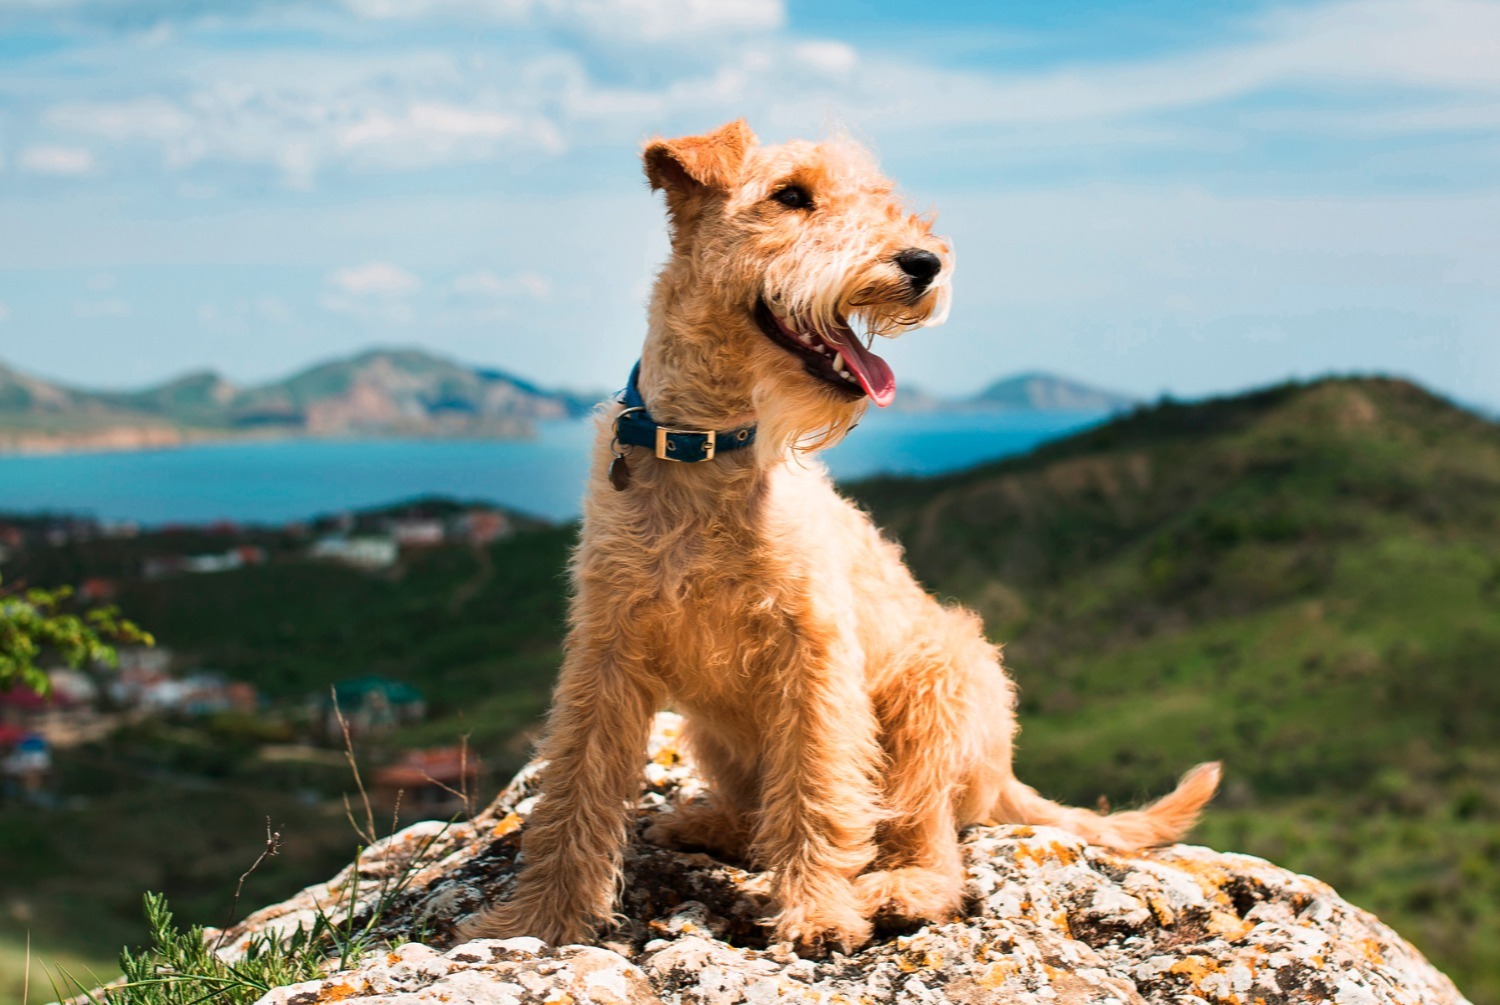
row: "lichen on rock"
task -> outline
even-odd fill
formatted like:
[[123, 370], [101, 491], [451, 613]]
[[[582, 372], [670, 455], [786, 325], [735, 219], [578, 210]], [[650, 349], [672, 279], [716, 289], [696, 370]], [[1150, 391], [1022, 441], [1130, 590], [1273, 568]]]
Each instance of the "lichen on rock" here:
[[319, 911], [363, 924], [374, 915], [375, 939], [400, 948], [370, 954], [346, 970], [267, 994], [260, 1005], [414, 1005], [419, 1002], [728, 1005], [732, 1003], [1034, 1003], [1038, 1005], [1334, 1002], [1343, 1005], [1460, 1005], [1464, 1000], [1452, 983], [1386, 925], [1340, 899], [1329, 886], [1255, 858], [1182, 845], [1128, 854], [1091, 846], [1061, 829], [1019, 826], [974, 827], [963, 834], [969, 908], [964, 919], [884, 934], [858, 953], [810, 960], [766, 942], [764, 877], [709, 856], [656, 848], [639, 836], [669, 801], [702, 788], [676, 744], [680, 720], [663, 713], [653, 733], [635, 838], [626, 854], [620, 925], [595, 946], [548, 947], [533, 939], [456, 941], [457, 925], [488, 901], [508, 897], [514, 884], [520, 834], [538, 793], [538, 764], [529, 765], [473, 822], [415, 824], [381, 842], [333, 879], [256, 913], [222, 937], [228, 955], [240, 952], [255, 933], [286, 933], [309, 924]]

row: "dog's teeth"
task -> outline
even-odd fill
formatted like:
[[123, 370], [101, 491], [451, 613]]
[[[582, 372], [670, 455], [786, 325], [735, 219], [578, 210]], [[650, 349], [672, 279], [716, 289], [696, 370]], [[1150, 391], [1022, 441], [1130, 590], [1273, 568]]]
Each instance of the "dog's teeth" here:
[[806, 345], [812, 345], [813, 341], [812, 337], [806, 334], [799, 334], [799, 338], [802, 343]]
[[842, 355], [835, 354], [833, 362], [834, 370], [842, 375], [846, 375], [845, 363]]

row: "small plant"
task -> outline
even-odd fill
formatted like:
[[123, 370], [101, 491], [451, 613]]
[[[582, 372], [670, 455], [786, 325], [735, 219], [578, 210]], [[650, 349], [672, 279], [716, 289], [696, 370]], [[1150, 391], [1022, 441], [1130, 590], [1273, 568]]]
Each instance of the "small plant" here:
[[91, 663], [116, 664], [117, 655], [112, 643], [155, 644], [152, 636], [121, 616], [117, 608], [110, 606], [96, 607], [80, 614], [64, 610], [73, 593], [70, 587], [54, 589], [6, 587], [0, 578], [0, 692], [20, 684], [40, 694], [48, 693], [51, 683], [36, 662], [44, 651], [51, 650], [75, 669]]
[[392, 948], [406, 939], [383, 939], [377, 930], [447, 830], [446, 826], [425, 838], [395, 874], [384, 876], [367, 911], [362, 911], [358, 891], [362, 848], [357, 855], [345, 887], [348, 897], [317, 911], [311, 923], [284, 937], [265, 933], [254, 935], [236, 962], [228, 962], [218, 954], [223, 939], [209, 937], [201, 925], [179, 928], [163, 894], [147, 893], [144, 898], [150, 945], [136, 953], [124, 948], [120, 957], [122, 980], [90, 991], [90, 984], [62, 970], [64, 988], [53, 987], [60, 1001], [69, 995], [76, 1001], [107, 1005], [249, 1005], [274, 988], [318, 978], [330, 972], [354, 966], [373, 948]]
[[[199, 1005], [210, 1001], [220, 1005], [247, 1005], [274, 988], [319, 977], [324, 954], [317, 948], [326, 937], [325, 919], [320, 914], [311, 928], [296, 931], [284, 941], [260, 935], [252, 941], [240, 961], [230, 964], [217, 955], [200, 925], [184, 930], [178, 927], [163, 895], [146, 893], [144, 901], [151, 946], [137, 954], [123, 949], [120, 958], [123, 980], [92, 991], [71, 975], [64, 973], [64, 983], [72, 986], [76, 999], [100, 1005]], [[54, 984], [54, 991], [62, 999], [63, 993]]]

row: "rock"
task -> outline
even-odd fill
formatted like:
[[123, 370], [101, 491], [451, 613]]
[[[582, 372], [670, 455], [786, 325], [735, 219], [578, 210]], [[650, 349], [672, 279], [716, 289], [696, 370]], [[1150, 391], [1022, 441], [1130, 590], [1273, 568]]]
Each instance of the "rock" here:
[[706, 855], [675, 852], [648, 845], [638, 836], [668, 801], [702, 788], [675, 745], [679, 719], [663, 713], [656, 725], [634, 842], [627, 854], [621, 925], [596, 946], [547, 947], [532, 938], [455, 944], [455, 925], [489, 900], [508, 897], [514, 882], [520, 832], [537, 794], [538, 767], [534, 762], [473, 822], [416, 824], [379, 843], [333, 880], [256, 913], [221, 938], [226, 956], [242, 953], [254, 935], [286, 933], [310, 924], [318, 912], [370, 928], [376, 944], [400, 947], [371, 953], [346, 970], [267, 994], [259, 1005], [415, 1005], [420, 1002], [726, 1005], [733, 1003], [1030, 1003], [1064, 1005], [1332, 1002], [1359, 1005], [1464, 1003], [1454, 985], [1390, 929], [1313, 878], [1292, 874], [1260, 859], [1183, 845], [1130, 855], [1090, 846], [1063, 830], [1020, 826], [975, 827], [964, 834], [970, 908], [963, 920], [885, 934], [856, 955], [801, 960], [785, 946], [769, 945], [756, 919], [764, 913], [764, 877]]

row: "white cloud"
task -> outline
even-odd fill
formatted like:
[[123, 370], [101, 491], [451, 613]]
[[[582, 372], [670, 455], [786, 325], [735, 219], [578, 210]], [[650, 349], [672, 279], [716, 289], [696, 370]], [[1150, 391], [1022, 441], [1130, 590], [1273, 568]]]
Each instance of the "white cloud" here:
[[497, 22], [505, 24], [559, 24], [582, 29], [595, 36], [658, 41], [696, 37], [708, 34], [779, 29], [786, 21], [784, 0], [341, 0], [349, 11], [369, 19], [411, 21], [427, 19], [456, 19]]
[[330, 274], [327, 280], [329, 288], [320, 301], [325, 310], [363, 320], [397, 324], [409, 322], [416, 315], [408, 300], [424, 286], [418, 276], [387, 262], [371, 262], [366, 264], [338, 270]]
[[377, 171], [405, 171], [495, 159], [509, 154], [556, 155], [566, 148], [564, 134], [542, 107], [556, 96], [535, 89], [523, 73], [538, 60], [522, 56], [505, 66], [506, 74], [521, 72], [522, 79], [497, 78], [495, 66], [428, 51], [378, 57], [356, 51], [320, 51], [317, 55], [266, 49], [223, 55], [186, 50], [172, 91], [111, 101], [58, 103], [43, 111], [40, 122], [52, 132], [157, 148], [168, 169], [184, 170], [215, 162], [271, 166], [291, 189], [309, 190], [330, 165]]
[[421, 289], [422, 281], [413, 274], [390, 263], [378, 261], [337, 270], [328, 276], [329, 285], [342, 292], [356, 296], [375, 297], [395, 297], [411, 295]]
[[[221, 163], [270, 168], [293, 190], [313, 190], [328, 171], [413, 172], [453, 165], [503, 162], [517, 167], [598, 145], [630, 143], [653, 131], [706, 126], [743, 113], [770, 135], [814, 131], [831, 118], [892, 139], [952, 150], [953, 130], [992, 127], [982, 141], [1011, 153], [1115, 146], [1225, 149], [1248, 132], [1355, 130], [1384, 134], [1438, 129], [1484, 131], [1500, 120], [1500, 4], [1473, 0], [1355, 0], [1280, 8], [1238, 25], [1243, 42], [1138, 58], [1015, 71], [949, 68], [909, 51], [858, 51], [841, 39], [808, 39], [788, 32], [782, 0], [332, 0], [306, 9], [267, 0], [254, 8], [265, 24], [296, 24], [333, 44], [306, 49], [268, 46], [231, 50], [196, 48], [190, 34], [153, 45], [125, 39], [137, 59], [160, 63], [170, 48], [172, 76], [137, 75], [117, 100], [63, 100], [43, 108], [35, 123], [54, 135], [157, 149], [167, 168], [184, 171]], [[474, 19], [516, 26], [480, 44], [436, 48], [398, 44], [417, 20]], [[1298, 91], [1363, 100], [1302, 103], [1295, 116], [1243, 107], [1231, 119], [1183, 121], [1182, 112], [1262, 94]], [[81, 147], [56, 145], [32, 169], [64, 174], [94, 170], [93, 155]], [[648, 73], [604, 72], [599, 54], [622, 53], [653, 39]], [[386, 45], [347, 44], [351, 10], [362, 15], [360, 29]], [[592, 41], [569, 41], [574, 28]]]
[[1347, 0], [1275, 11], [1250, 25], [1260, 37], [1245, 43], [1178, 54], [1025, 73], [942, 72], [914, 63], [886, 63], [869, 80], [874, 94], [891, 106], [913, 111], [912, 101], [921, 100], [925, 121], [970, 120], [1024, 126], [1106, 120], [1200, 107], [1272, 90], [1311, 89], [1332, 94], [1396, 87], [1439, 92], [1467, 92], [1500, 98], [1500, 5], [1486, 0]]
[[553, 14], [590, 27], [600, 37], [620, 36], [659, 40], [708, 34], [778, 29], [785, 23], [785, 8], [782, 0], [550, 0], [543, 5]]
[[198, 321], [207, 328], [227, 334], [238, 335], [265, 331], [269, 326], [282, 327], [294, 321], [295, 313], [288, 302], [279, 296], [263, 295], [252, 299], [240, 299], [223, 306], [212, 302], [200, 304], [196, 313]]
[[833, 77], [844, 77], [854, 69], [858, 61], [857, 53], [853, 47], [843, 42], [822, 40], [799, 43], [793, 50], [793, 60], [818, 72]]
[[410, 21], [433, 17], [454, 16], [486, 20], [517, 21], [524, 19], [535, 5], [531, 0], [343, 0], [344, 6], [352, 13], [372, 19]]
[[502, 276], [487, 269], [461, 275], [454, 279], [450, 287], [451, 293], [461, 297], [489, 299], [510, 299], [525, 298], [535, 300], [545, 300], [551, 297], [552, 285], [546, 278], [536, 273], [523, 271], [509, 276]]
[[11, 316], [11, 310], [7, 304], [0, 302], [0, 324], [8, 322]]
[[86, 282], [87, 289], [93, 292], [101, 292], [112, 289], [118, 285], [118, 280], [114, 275], [102, 272], [91, 275]]
[[163, 141], [175, 139], [190, 132], [194, 124], [193, 116], [173, 103], [159, 96], [149, 96], [117, 102], [68, 103], [51, 107], [44, 115], [44, 122], [55, 129], [88, 134], [115, 140], [148, 139]]
[[130, 304], [118, 297], [94, 301], [81, 301], [74, 304], [74, 314], [76, 318], [91, 320], [110, 318], [122, 318], [132, 316], [133, 310]]
[[86, 148], [65, 146], [37, 145], [24, 148], [17, 157], [17, 166], [23, 170], [37, 174], [78, 177], [93, 173], [96, 168], [96, 161], [92, 152]]
[[338, 131], [339, 146], [354, 153], [363, 162], [389, 168], [418, 168], [459, 161], [488, 159], [501, 149], [502, 140], [550, 154], [560, 153], [567, 147], [558, 129], [543, 118], [436, 103], [414, 103], [403, 111], [372, 110]]

